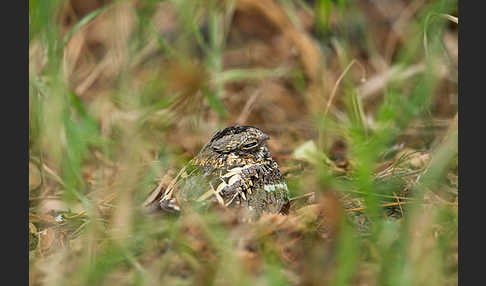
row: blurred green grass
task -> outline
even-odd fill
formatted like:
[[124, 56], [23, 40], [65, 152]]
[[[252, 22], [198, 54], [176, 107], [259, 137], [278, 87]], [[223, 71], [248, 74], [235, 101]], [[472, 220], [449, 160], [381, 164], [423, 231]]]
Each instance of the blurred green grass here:
[[[413, 77], [393, 80], [387, 87], [371, 113], [357, 92], [359, 84], [350, 70], [339, 87], [341, 99], [328, 114], [323, 114], [324, 106], [310, 116], [317, 138], [324, 138], [316, 151], [329, 158], [326, 138], [343, 137], [348, 145], [347, 157], [352, 166], [345, 176], [336, 175], [327, 161], [306, 165], [306, 174], [293, 177], [289, 182], [292, 194], [299, 195], [311, 190], [324, 194], [333, 191], [361, 202], [363, 209], [356, 216], [357, 220], [364, 218], [369, 222], [364, 236], [353, 222], [354, 213], [339, 220], [339, 233], [329, 242], [320, 240], [312, 227], [299, 237], [299, 254], [292, 260], [282, 255], [283, 243], [295, 238], [291, 235], [278, 238], [278, 234], [260, 235], [243, 254], [239, 245], [240, 232], [265, 231], [266, 225], [233, 226], [216, 212], [192, 213], [183, 218], [145, 216], [140, 207], [153, 186], [168, 170], [180, 168], [191, 158], [184, 149], [169, 139], [178, 121], [187, 120], [195, 133], [204, 134], [209, 129], [225, 127], [238, 117], [227, 108], [225, 85], [236, 83], [245, 85], [275, 78], [299, 82], [302, 97], [308, 101], [310, 85], [302, 77], [303, 71], [297, 67], [263, 68], [225, 68], [223, 64], [235, 1], [139, 1], [142, 8], [130, 8], [137, 20], [137, 33], [120, 52], [123, 61], [111, 89], [93, 99], [86, 99], [74, 94], [66, 69], [66, 45], [73, 36], [105, 13], [129, 2], [119, 1], [86, 14], [64, 36], [59, 30], [59, 20], [64, 1], [30, 1], [29, 6], [29, 44], [40, 45], [45, 54], [31, 60], [29, 76], [29, 149], [31, 160], [37, 162], [44, 183], [38, 195], [58, 196], [66, 211], [85, 214], [82, 220], [64, 215], [62, 223], [47, 226], [33, 220], [40, 241], [30, 252], [31, 285], [157, 285], [162, 283], [170, 285], [256, 285], [433, 285], [457, 285], [457, 205], [425, 200], [434, 193], [442, 193], [449, 173], [455, 171], [451, 163], [457, 157], [457, 134], [441, 142], [442, 133], [437, 132], [418, 150], [431, 154], [432, 160], [410, 189], [389, 180], [375, 180], [376, 167], [401, 139], [412, 123], [432, 121], [431, 106], [446, 95], [440, 93], [444, 81], [438, 72], [444, 60], [443, 33], [451, 24], [446, 19], [426, 20], [433, 14], [451, 14], [457, 12], [457, 1], [426, 1], [404, 28], [405, 39], [392, 58], [391, 65], [406, 68], [420, 62], [425, 65], [425, 71]], [[325, 61], [319, 64], [325, 70], [342, 72], [356, 55], [353, 34], [346, 29], [359, 29], [366, 43], [377, 42], [371, 29], [374, 19], [365, 18], [360, 5], [351, 1], [324, 1], [315, 1], [314, 11], [306, 1], [281, 1], [287, 10], [302, 7], [315, 12], [316, 40], [328, 56], [329, 47], [337, 51], [337, 70]], [[135, 71], [129, 67], [136, 56], [154, 37], [163, 56], [183, 72], [156, 68], [147, 84], [139, 89]], [[150, 20], [159, 2], [172, 2], [179, 19], [176, 41], [172, 42], [151, 27]], [[403, 206], [404, 215], [396, 220], [384, 215], [385, 196], [395, 196], [404, 190], [414, 202]], [[41, 213], [41, 201], [30, 199], [30, 213]], [[338, 12], [337, 28], [331, 24], [333, 10]], [[41, 71], [35, 69], [35, 61], [46, 61]], [[208, 105], [210, 117], [197, 110]], [[186, 73], [191, 75], [191, 80], [176, 82]], [[427, 54], [424, 49], [424, 32], [427, 32]], [[371, 45], [361, 48], [379, 54]], [[117, 121], [109, 116], [115, 113], [124, 119]], [[352, 19], [364, 19], [353, 27]], [[53, 236], [41, 232], [46, 229], [53, 231]], [[81, 226], [74, 236], [70, 229]], [[115, 24], [123, 24], [125, 19], [120, 17]], [[180, 137], [181, 142], [196, 139]], [[290, 141], [291, 149], [299, 147]], [[335, 114], [344, 114], [345, 121]]]

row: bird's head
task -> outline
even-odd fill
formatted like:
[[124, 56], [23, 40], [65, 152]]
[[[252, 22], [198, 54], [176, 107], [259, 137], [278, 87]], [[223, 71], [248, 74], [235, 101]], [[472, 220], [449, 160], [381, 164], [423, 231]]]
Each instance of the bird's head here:
[[248, 163], [256, 163], [270, 157], [270, 153], [266, 145], [266, 142], [270, 137], [258, 128], [250, 126], [230, 126], [216, 133], [212, 138], [202, 149], [197, 157], [201, 165], [207, 165], [203, 162], [207, 162], [219, 167], [225, 164], [228, 165], [244, 165]]

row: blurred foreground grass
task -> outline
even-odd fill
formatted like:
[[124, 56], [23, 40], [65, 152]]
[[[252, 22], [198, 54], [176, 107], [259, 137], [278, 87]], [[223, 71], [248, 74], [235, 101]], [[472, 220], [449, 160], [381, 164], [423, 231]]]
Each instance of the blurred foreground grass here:
[[[457, 285], [457, 203], [457, 17], [457, 1], [329, 1], [276, 0], [202, 1], [192, 0], [166, 1], [29, 1], [29, 112], [29, 181], [30, 285]], [[268, 215], [253, 223], [242, 224], [232, 212], [216, 210], [205, 213], [189, 212], [182, 217], [148, 216], [142, 210], [143, 201], [158, 184], [166, 185], [176, 173], [218, 129], [235, 124], [255, 125], [271, 135], [270, 148], [286, 177], [293, 197], [315, 192], [315, 200], [299, 199], [288, 216]]]

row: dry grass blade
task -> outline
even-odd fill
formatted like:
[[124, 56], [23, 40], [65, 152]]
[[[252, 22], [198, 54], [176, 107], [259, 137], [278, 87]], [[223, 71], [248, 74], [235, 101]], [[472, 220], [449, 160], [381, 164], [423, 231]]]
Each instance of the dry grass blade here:
[[176, 177], [172, 179], [165, 189], [163, 189], [164, 185], [166, 185], [168, 179], [167, 175], [161, 178], [158, 185], [154, 191], [150, 194], [143, 204], [145, 207], [150, 205], [152, 204], [159, 199], [160, 199], [163, 194], [163, 193], [167, 192], [167, 197], [170, 197], [173, 191], [174, 187], [182, 176], [183, 172], [187, 171], [186, 170], [186, 166], [179, 171], [179, 172]]
[[439, 14], [440, 16], [453, 22], [457, 24], [458, 24], [458, 17], [455, 17], [451, 15], [445, 14]]
[[66, 185], [58, 174], [50, 168], [44, 163], [43, 166], [42, 164], [44, 170], [56, 181], [64, 187], [66, 187]]
[[108, 5], [93, 11], [88, 14], [84, 17], [77, 23], [73, 26], [73, 27], [63, 38], [63, 46], [67, 46], [66, 45], [73, 36], [74, 35], [80, 30], [84, 28], [93, 20], [108, 9], [113, 6], [113, 4], [109, 4], [111, 5]]
[[457, 24], [458, 24], [458, 18], [447, 14], [437, 13], [431, 13], [426, 17], [425, 21], [423, 35], [423, 42], [426, 56], [430, 55], [429, 54], [428, 44], [427, 33], [427, 28], [430, 23], [431, 19], [434, 17], [439, 17], [448, 20]]
[[353, 64], [358, 64], [359, 66], [362, 70], [363, 75], [362, 76], [362, 81], [364, 81], [366, 77], [366, 72], [364, 66], [360, 63], [354, 59], [347, 65], [347, 66], [343, 72], [341, 74], [335, 84], [333, 88], [326, 107], [324, 112], [324, 116], [326, 116], [332, 103], [337, 90], [337, 88], [340, 83]]
[[237, 125], [245, 125], [246, 122], [250, 114], [252, 109], [254, 106], [254, 104], [260, 95], [260, 90], [259, 92], [258, 90], [254, 92], [245, 104], [245, 105], [238, 118], [235, 123]]

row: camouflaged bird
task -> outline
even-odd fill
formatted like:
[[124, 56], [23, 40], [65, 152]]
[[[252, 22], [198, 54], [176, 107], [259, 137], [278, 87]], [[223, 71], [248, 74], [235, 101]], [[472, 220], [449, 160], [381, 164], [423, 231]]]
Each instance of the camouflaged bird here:
[[269, 137], [259, 129], [251, 126], [232, 126], [224, 129], [216, 133], [212, 138], [190, 162], [179, 173], [163, 192], [158, 202], [160, 209], [170, 212], [179, 212], [187, 202], [208, 206], [214, 203], [231, 208], [242, 208], [254, 215], [258, 216], [263, 213], [285, 213], [289, 200], [289, 194], [287, 186], [280, 171], [277, 163], [273, 160], [266, 144]]

